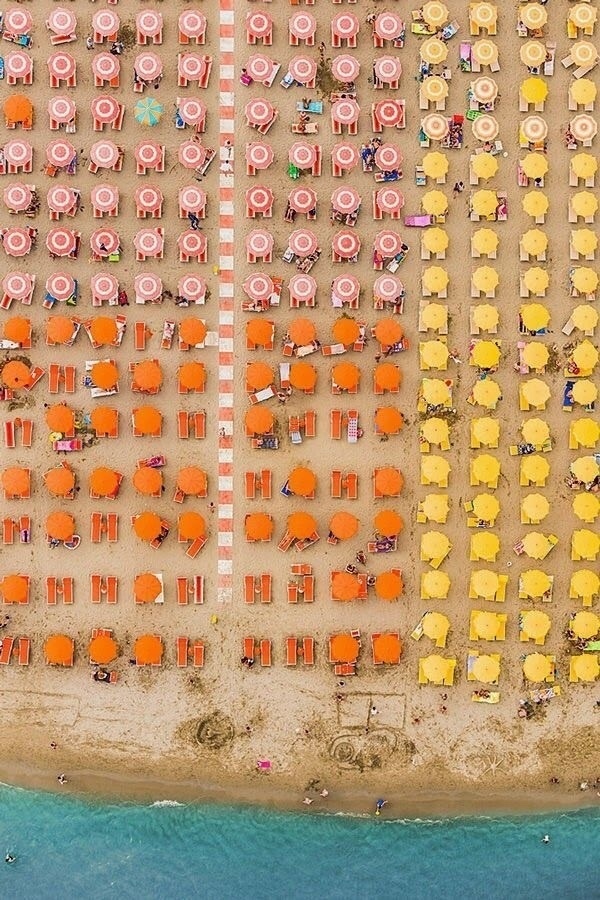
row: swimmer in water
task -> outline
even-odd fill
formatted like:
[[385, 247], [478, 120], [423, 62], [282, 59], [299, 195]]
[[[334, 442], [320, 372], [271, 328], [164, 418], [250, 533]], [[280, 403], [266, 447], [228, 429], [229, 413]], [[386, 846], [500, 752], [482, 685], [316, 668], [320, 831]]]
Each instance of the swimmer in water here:
[[16, 856], [12, 854], [8, 851], [5, 856], [5, 862], [8, 864], [14, 863], [16, 860]]
[[549, 835], [545, 834], [542, 839], [542, 843], [547, 844], [551, 841], [550, 840]]

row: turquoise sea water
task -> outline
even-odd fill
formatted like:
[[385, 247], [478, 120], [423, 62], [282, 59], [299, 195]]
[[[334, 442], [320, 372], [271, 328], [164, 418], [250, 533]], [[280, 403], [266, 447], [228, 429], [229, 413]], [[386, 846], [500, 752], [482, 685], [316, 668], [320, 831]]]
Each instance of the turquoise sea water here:
[[[259, 809], [218, 806], [126, 805], [92, 804], [65, 797], [0, 788], [0, 851], [11, 850], [19, 858], [10, 866], [0, 861], [0, 898], [4, 899], [141, 898], [148, 900], [178, 898], [368, 898], [375, 897], [444, 900], [486, 898], [589, 900], [600, 897], [600, 810], [522, 818], [477, 818], [423, 821], [393, 820], [391, 809], [388, 818], [282, 814]], [[540, 843], [545, 832], [551, 836], [551, 844]]]

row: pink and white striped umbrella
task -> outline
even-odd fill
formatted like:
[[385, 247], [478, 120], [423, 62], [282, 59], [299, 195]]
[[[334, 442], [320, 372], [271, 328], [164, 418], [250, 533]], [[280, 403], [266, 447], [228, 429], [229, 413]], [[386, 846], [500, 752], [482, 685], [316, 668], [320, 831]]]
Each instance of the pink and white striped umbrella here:
[[309, 229], [296, 229], [289, 235], [288, 244], [290, 249], [297, 257], [306, 257], [314, 253], [318, 247], [318, 240], [316, 235]]
[[261, 98], [255, 98], [247, 103], [245, 107], [245, 115], [247, 120], [251, 125], [258, 126], [266, 124], [273, 119], [274, 109], [272, 105], [268, 100]]
[[400, 252], [403, 241], [398, 233], [392, 231], [386, 230], [377, 233], [374, 240], [374, 249], [384, 257], [389, 258], [397, 255]]
[[190, 302], [194, 303], [198, 302], [205, 297], [207, 288], [205, 279], [199, 275], [190, 274], [182, 276], [178, 282], [178, 294], [184, 297]]
[[45, 287], [47, 292], [58, 301], [65, 301], [73, 295], [75, 290], [75, 281], [73, 277], [67, 273], [55, 272], [47, 278]]
[[342, 142], [336, 144], [332, 149], [332, 159], [335, 165], [342, 169], [349, 171], [357, 165], [359, 160], [359, 152], [357, 147], [347, 143]]
[[163, 284], [161, 278], [155, 274], [151, 273], [139, 273], [134, 280], [134, 287], [136, 295], [141, 297], [147, 302], [153, 302], [159, 298], [163, 291]]
[[51, 98], [48, 102], [48, 115], [54, 121], [60, 124], [65, 124], [72, 120], [76, 114], [76, 105], [74, 101], [67, 97], [63, 96], [57, 96]]
[[345, 186], [336, 189], [331, 196], [331, 201], [333, 208], [342, 214], [346, 215], [355, 212], [359, 207], [361, 203], [361, 198], [355, 188], [349, 186]]
[[161, 13], [155, 10], [143, 10], [136, 15], [136, 30], [146, 37], [153, 37], [159, 34], [163, 25], [163, 18]]
[[375, 296], [392, 301], [400, 297], [404, 289], [401, 281], [393, 275], [389, 274], [384, 274], [377, 278], [373, 286], [373, 292]]
[[50, 230], [46, 236], [46, 247], [51, 255], [62, 257], [68, 256], [74, 252], [77, 240], [75, 232], [69, 229], [59, 227]]
[[383, 171], [390, 171], [399, 169], [403, 159], [403, 155], [399, 147], [393, 144], [383, 143], [377, 150], [375, 154], [375, 164]]
[[291, 34], [300, 40], [305, 40], [312, 37], [315, 33], [317, 25], [316, 19], [311, 13], [305, 12], [295, 12], [289, 19], [289, 30]]
[[317, 63], [314, 58], [303, 55], [297, 55], [290, 60], [288, 66], [288, 70], [292, 77], [300, 84], [306, 85], [316, 77], [317, 71]]
[[273, 192], [270, 188], [263, 186], [256, 186], [247, 190], [245, 194], [246, 205], [255, 212], [263, 214], [269, 210], [272, 206], [274, 197]]
[[18, 35], [27, 35], [33, 26], [33, 18], [30, 12], [19, 7], [13, 7], [4, 11], [3, 19], [4, 29], [6, 32]]
[[118, 297], [119, 285], [118, 279], [113, 274], [100, 272], [92, 276], [90, 280], [91, 293], [103, 302], [108, 302], [113, 301]]
[[59, 6], [51, 11], [46, 22], [48, 29], [53, 32], [56, 36], [64, 37], [68, 37], [75, 33], [77, 25], [77, 19], [74, 13]]
[[50, 75], [57, 79], [66, 80], [72, 78], [76, 72], [76, 60], [72, 55], [64, 51], [57, 51], [48, 58], [47, 64]]
[[376, 203], [381, 211], [390, 214], [398, 212], [404, 205], [404, 196], [398, 188], [389, 186], [378, 189], [376, 196]]
[[335, 254], [344, 259], [349, 259], [357, 255], [360, 251], [361, 243], [359, 236], [355, 233], [350, 231], [339, 231], [332, 237], [332, 249]]
[[19, 79], [26, 78], [32, 73], [33, 67], [33, 60], [28, 54], [22, 51], [11, 51], [5, 58], [5, 69], [6, 75], [12, 78]]
[[150, 213], [161, 206], [164, 198], [162, 192], [154, 186], [146, 185], [137, 188], [135, 192], [134, 197], [137, 209]]
[[337, 56], [332, 60], [331, 69], [333, 77], [338, 81], [342, 83], [350, 83], [355, 81], [360, 72], [360, 63], [355, 57], [347, 54], [342, 54]]
[[331, 21], [331, 27], [332, 33], [343, 39], [351, 38], [357, 35], [360, 28], [360, 24], [358, 18], [354, 13], [346, 12], [336, 14]]
[[120, 246], [120, 239], [117, 233], [112, 229], [103, 227], [94, 231], [90, 237], [90, 246], [92, 251], [96, 256], [107, 257], [111, 254], [117, 252]]
[[246, 236], [246, 249], [256, 257], [263, 257], [272, 252], [274, 244], [274, 239], [272, 234], [264, 229], [255, 229]]
[[376, 78], [380, 81], [390, 84], [399, 80], [402, 72], [402, 66], [400, 60], [396, 57], [388, 56], [384, 56], [374, 60], [374, 70]]
[[104, 124], [112, 124], [118, 117], [120, 113], [120, 104], [113, 96], [107, 95], [101, 95], [96, 97], [91, 101], [90, 106], [91, 113], [94, 119]]
[[315, 192], [312, 188], [304, 187], [295, 187], [290, 193], [288, 197], [288, 201], [291, 208], [298, 213], [308, 213], [316, 207], [317, 201], [317, 196]]
[[104, 139], [96, 142], [90, 147], [90, 159], [98, 167], [109, 169], [113, 168], [116, 164], [119, 158], [119, 148], [113, 141]]
[[146, 81], [153, 81], [159, 77], [163, 71], [163, 65], [162, 61], [158, 55], [151, 51], [146, 51], [137, 55], [134, 61], [134, 70], [140, 78]]
[[68, 140], [60, 138], [53, 141], [48, 144], [46, 148], [46, 157], [48, 162], [52, 165], [59, 167], [65, 167], [76, 157], [76, 151], [73, 145]]
[[120, 62], [117, 56], [107, 52], [102, 52], [95, 55], [92, 59], [92, 72], [96, 77], [105, 81], [109, 81], [117, 77], [120, 72]]
[[189, 185], [180, 189], [179, 194], [179, 204], [181, 208], [188, 212], [199, 214], [206, 207], [207, 195], [203, 190], [195, 186]]
[[77, 201], [77, 195], [74, 189], [63, 185], [56, 185], [49, 188], [47, 194], [47, 204], [50, 210], [56, 213], [61, 214], [69, 212], [75, 205]]
[[177, 102], [180, 117], [187, 125], [194, 126], [201, 122], [206, 117], [206, 106], [200, 99], [190, 97], [188, 98], [179, 98]]
[[353, 275], [345, 274], [335, 278], [332, 283], [332, 293], [345, 302], [352, 302], [357, 298], [360, 292], [360, 281]]
[[6, 230], [2, 244], [7, 255], [15, 257], [20, 257], [28, 254], [31, 249], [32, 243], [32, 239], [27, 229], [21, 228], [11, 228]]
[[33, 148], [28, 142], [20, 139], [15, 139], [7, 142], [4, 146], [4, 155], [6, 162], [14, 166], [23, 167], [30, 163], [33, 157]]
[[314, 277], [307, 274], [298, 273], [291, 277], [289, 281], [289, 290], [291, 295], [303, 301], [310, 301], [315, 297], [318, 285]]
[[375, 104], [375, 116], [382, 126], [387, 127], [394, 127], [401, 121], [402, 115], [402, 107], [397, 101], [390, 99], [385, 99]]
[[181, 143], [178, 149], [178, 159], [181, 165], [188, 169], [193, 170], [201, 166], [207, 158], [207, 149], [196, 141], [189, 140]]
[[255, 38], [261, 39], [267, 36], [272, 30], [273, 21], [270, 14], [261, 10], [262, 11], [251, 12], [247, 14], [245, 23], [247, 32]]
[[317, 158], [317, 151], [315, 146], [305, 141], [296, 141], [291, 146], [289, 150], [288, 157], [289, 161], [299, 169], [308, 169], [313, 166]]
[[360, 115], [360, 105], [353, 99], [341, 99], [336, 101], [332, 104], [331, 111], [332, 118], [337, 122], [344, 125], [348, 125], [357, 122]]
[[206, 251], [207, 243], [207, 239], [205, 235], [195, 230], [189, 229], [179, 235], [177, 242], [178, 249], [190, 256], [196, 256], [202, 254]]
[[14, 212], [24, 212], [29, 206], [33, 197], [31, 189], [26, 184], [16, 182], [11, 184], [4, 188], [3, 195], [4, 202], [8, 209]]
[[206, 17], [196, 9], [183, 11], [179, 16], [178, 27], [180, 32], [189, 38], [194, 39], [200, 37], [205, 33], [207, 24]]
[[274, 158], [274, 154], [272, 146], [264, 142], [254, 142], [246, 145], [246, 160], [247, 164], [258, 170], [265, 170], [270, 166]]
[[268, 299], [273, 292], [274, 288], [272, 279], [266, 273], [253, 273], [246, 278], [242, 286], [244, 291], [248, 297], [256, 302], [260, 302]]
[[33, 277], [28, 273], [17, 271], [11, 271], [5, 275], [2, 281], [2, 288], [4, 293], [14, 300], [19, 301], [28, 297], [33, 289]]
[[257, 53], [251, 55], [248, 59], [245, 67], [248, 74], [254, 81], [263, 82], [269, 79], [273, 71], [274, 63], [272, 59], [264, 54]]
[[155, 168], [162, 162], [162, 147], [155, 142], [149, 141], [144, 141], [135, 146], [134, 155], [137, 162], [147, 168]]
[[159, 229], [151, 228], [142, 229], [135, 234], [133, 241], [134, 246], [137, 251], [147, 257], [158, 257], [164, 251], [164, 237]]
[[94, 187], [91, 192], [91, 201], [94, 208], [100, 212], [105, 213], [109, 213], [118, 207], [119, 201], [119, 190], [116, 186], [104, 184], [101, 184]]
[[117, 13], [111, 10], [104, 9], [94, 13], [92, 20], [93, 31], [105, 38], [111, 37], [117, 33], [121, 24], [120, 19]]
[[199, 54], [189, 52], [180, 55], [178, 62], [178, 74], [189, 81], [200, 81], [203, 77], [206, 71], [206, 62], [203, 56]]
[[404, 26], [401, 17], [395, 13], [389, 12], [383, 12], [376, 17], [374, 24], [374, 28], [375, 34], [383, 40], [387, 40], [391, 41], [400, 37]]

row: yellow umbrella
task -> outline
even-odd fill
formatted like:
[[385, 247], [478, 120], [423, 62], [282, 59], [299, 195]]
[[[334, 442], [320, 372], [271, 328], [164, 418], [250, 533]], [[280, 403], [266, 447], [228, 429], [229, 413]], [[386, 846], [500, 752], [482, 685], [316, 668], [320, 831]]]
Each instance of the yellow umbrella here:
[[440, 64], [446, 60], [448, 53], [448, 48], [447, 44], [437, 37], [429, 37], [421, 44], [420, 51], [420, 56], [422, 60], [433, 65]]
[[441, 444], [449, 440], [449, 426], [446, 420], [437, 417], [433, 417], [423, 421], [420, 428], [420, 432], [422, 436], [428, 443]]
[[447, 460], [442, 457], [435, 455], [426, 455], [421, 460], [421, 476], [424, 483], [436, 484], [440, 486], [446, 485], [451, 468]]
[[577, 253], [583, 256], [587, 256], [594, 253], [598, 246], [598, 238], [593, 230], [586, 228], [572, 230], [570, 233], [570, 242]]
[[597, 655], [587, 654], [580, 655], [571, 657], [571, 664], [577, 679], [588, 682], [594, 681], [600, 673], [600, 666]]
[[494, 524], [495, 521], [500, 511], [500, 504], [498, 500], [493, 494], [486, 493], [482, 493], [475, 496], [472, 503], [474, 516], [479, 520]]
[[531, 190], [524, 195], [522, 202], [522, 207], [525, 213], [535, 218], [545, 215], [548, 211], [549, 205], [549, 201], [548, 197], [543, 191], [537, 190]]
[[495, 253], [498, 247], [499, 241], [497, 233], [488, 228], [480, 228], [474, 232], [471, 239], [472, 247], [479, 253], [483, 255], [488, 255]]
[[542, 254], [547, 250], [548, 244], [548, 238], [547, 234], [539, 229], [530, 229], [521, 236], [521, 244], [524, 250], [531, 256], [538, 256]]
[[531, 682], [544, 682], [552, 676], [554, 668], [552, 660], [546, 655], [538, 653], [533, 653], [526, 656], [523, 662], [523, 672], [527, 680]]
[[571, 317], [572, 322], [576, 328], [587, 332], [594, 330], [598, 323], [599, 319], [598, 311], [594, 307], [589, 304], [580, 304], [574, 308]]
[[588, 406], [596, 401], [598, 395], [598, 391], [594, 383], [586, 379], [579, 379], [573, 386], [571, 393], [574, 401], [584, 406]]
[[597, 349], [589, 340], [584, 340], [576, 346], [572, 354], [573, 361], [580, 370], [587, 371], [592, 370], [598, 362], [599, 355]]
[[451, 583], [450, 578], [446, 572], [435, 570], [430, 570], [425, 572], [421, 576], [421, 593], [432, 599], [447, 599]]
[[520, 613], [521, 630], [531, 638], [535, 640], [543, 640], [549, 632], [551, 625], [551, 619], [546, 613], [538, 610], [527, 610]]
[[520, 93], [524, 100], [529, 104], [536, 104], [544, 102], [548, 96], [548, 86], [546, 81], [539, 77], [533, 76], [525, 79], [520, 86]]
[[494, 447], [498, 446], [500, 430], [500, 426], [498, 420], [487, 416], [473, 419], [471, 423], [472, 432], [477, 441], [483, 446]]
[[549, 352], [546, 345], [536, 342], [528, 342], [522, 350], [522, 359], [527, 366], [533, 369], [541, 370], [547, 365], [549, 358]]
[[521, 503], [521, 521], [524, 523], [533, 523], [537, 524], [547, 517], [550, 511], [550, 504], [545, 496], [538, 493], [532, 493], [525, 496]]
[[529, 532], [522, 540], [523, 547], [526, 555], [533, 559], [544, 559], [550, 551], [551, 545], [546, 535], [539, 532]]
[[573, 286], [579, 293], [586, 294], [592, 294], [596, 289], [598, 285], [598, 275], [596, 271], [589, 267], [578, 266], [571, 270], [570, 279]]
[[497, 61], [498, 57], [498, 47], [494, 42], [488, 39], [481, 39], [472, 44], [472, 55], [480, 65], [491, 65]]
[[431, 329], [438, 329], [446, 326], [448, 319], [448, 311], [446, 306], [436, 303], [429, 303], [421, 310], [421, 319], [426, 328]]
[[421, 556], [424, 560], [431, 561], [435, 561], [438, 559], [443, 559], [451, 550], [451, 542], [446, 534], [438, 531], [428, 531], [421, 536]]
[[448, 97], [449, 91], [447, 80], [437, 75], [433, 75], [425, 78], [421, 85], [421, 92], [427, 99], [433, 102], [438, 102]]
[[593, 523], [600, 514], [600, 498], [595, 494], [587, 492], [583, 492], [575, 495], [572, 504], [574, 514], [582, 521], [586, 523]]
[[488, 370], [496, 367], [500, 361], [501, 353], [499, 346], [494, 341], [484, 340], [480, 340], [475, 342], [470, 354], [470, 363], [482, 369]]
[[522, 457], [520, 466], [522, 482], [535, 484], [539, 486], [544, 486], [549, 475], [550, 469], [548, 461], [543, 457], [539, 455], [531, 455]]
[[487, 640], [494, 640], [497, 636], [501, 626], [501, 622], [496, 613], [487, 611], [474, 610], [471, 614], [471, 624], [476, 633], [479, 638]]
[[600, 629], [600, 618], [593, 612], [583, 610], [578, 612], [571, 618], [570, 629], [577, 637], [584, 639], [590, 639], [595, 637]]
[[579, 178], [586, 179], [592, 177], [596, 174], [598, 166], [597, 159], [591, 153], [581, 152], [570, 158], [570, 164], [572, 172]]
[[578, 3], [569, 10], [568, 19], [572, 22], [579, 28], [586, 28], [592, 26], [596, 21], [598, 11], [587, 2], [582, 3]]
[[591, 191], [578, 191], [571, 197], [571, 206], [576, 215], [584, 218], [588, 218], [594, 216], [598, 208], [598, 199]]
[[425, 369], [429, 368], [446, 369], [449, 356], [449, 352], [446, 343], [438, 340], [425, 341], [420, 343], [419, 348], [421, 363], [421, 367]]
[[428, 520], [441, 524], [446, 522], [449, 510], [449, 502], [447, 494], [427, 494], [423, 500], [419, 504], [421, 510], [426, 516]]
[[583, 598], [591, 598], [600, 592], [600, 576], [595, 572], [589, 569], [582, 569], [572, 573], [570, 584], [570, 593]]
[[451, 392], [449, 387], [442, 379], [427, 378], [423, 378], [421, 387], [422, 391], [422, 396], [426, 403], [434, 406], [447, 405], [451, 400]]
[[497, 535], [487, 531], [477, 531], [471, 538], [471, 558], [478, 560], [483, 560], [489, 562], [495, 562], [500, 550], [500, 541]]
[[422, 243], [429, 252], [436, 254], [444, 252], [449, 247], [449, 237], [447, 232], [443, 229], [439, 227], [433, 227], [425, 230], [422, 235]]
[[570, 428], [570, 432], [578, 445], [591, 449], [595, 447], [600, 437], [600, 424], [594, 419], [585, 417], [572, 422]]
[[536, 378], [531, 378], [521, 384], [521, 392], [527, 403], [536, 408], [542, 408], [548, 401], [551, 394], [550, 387], [544, 382]]
[[520, 166], [527, 177], [533, 179], [542, 178], [547, 174], [549, 167], [548, 161], [545, 155], [540, 153], [530, 152], [520, 162]]
[[472, 276], [473, 285], [481, 292], [488, 294], [495, 290], [499, 283], [499, 276], [498, 272], [495, 268], [488, 266], [481, 266], [473, 271]]
[[569, 93], [573, 101], [578, 105], [582, 105], [586, 106], [595, 102], [597, 94], [597, 86], [591, 79], [585, 78], [571, 81], [569, 88]]
[[547, 422], [537, 417], [533, 417], [524, 421], [521, 427], [521, 433], [525, 441], [532, 444], [537, 447], [543, 445], [550, 435], [550, 429]]
[[543, 304], [537, 303], [532, 303], [528, 304], [523, 304], [520, 308], [520, 314], [523, 324], [528, 331], [533, 332], [537, 332], [548, 326], [550, 319], [550, 314], [548, 310]]
[[432, 293], [439, 293], [445, 290], [449, 281], [449, 277], [447, 271], [439, 266], [431, 266], [424, 269], [422, 276], [422, 283], [425, 288]]
[[[497, 158], [490, 153], [484, 152], [479, 154], [474, 154], [471, 158], [471, 166], [472, 170], [478, 178], [487, 180], [496, 175], [499, 165]], [[497, 198], [495, 193], [493, 193], [494, 201], [494, 208], [488, 213], [478, 213], [481, 215], [488, 215], [494, 212], [498, 203]]]
[[533, 294], [539, 296], [543, 296], [549, 285], [549, 274], [547, 270], [538, 266], [534, 266], [526, 270], [523, 276], [523, 281], [528, 291]]
[[424, 658], [421, 658], [419, 662], [420, 668], [428, 681], [438, 684], [442, 684], [448, 678], [452, 671], [453, 667], [453, 661], [434, 654]]
[[578, 457], [570, 463], [570, 471], [577, 479], [585, 484], [588, 484], [594, 481], [600, 473], [600, 466], [595, 456], [591, 456]]
[[547, 12], [543, 5], [536, 3], [529, 3], [520, 7], [519, 13], [519, 17], [521, 21], [528, 29], [533, 30], [541, 28], [547, 21]]
[[472, 673], [475, 679], [484, 683], [493, 684], [497, 682], [500, 672], [500, 661], [493, 656], [484, 654], [476, 657], [472, 665]]
[[497, 328], [499, 321], [499, 313], [498, 309], [490, 304], [482, 304], [472, 307], [473, 312], [473, 320], [478, 328], [489, 331]]
[[[438, 151], [432, 151], [424, 156], [422, 163], [423, 170], [428, 177], [437, 179], [445, 176], [449, 169], [449, 162], [446, 155]], [[447, 208], [447, 199], [446, 206]]]
[[445, 642], [447, 637], [450, 626], [449, 619], [443, 614], [436, 612], [428, 612], [423, 616], [422, 623], [423, 633], [429, 638], [435, 641], [440, 646], [445, 646]]
[[444, 193], [438, 190], [431, 190], [424, 194], [421, 201], [423, 209], [425, 212], [431, 215], [441, 215], [448, 211], [448, 199]]
[[443, 3], [438, 0], [428, 0], [422, 8], [422, 15], [425, 22], [430, 25], [436, 27], [440, 27], [444, 25], [448, 18], [448, 9]]
[[472, 572], [470, 580], [470, 587], [472, 592], [485, 599], [494, 599], [500, 585], [499, 577], [497, 573], [486, 569], [480, 569]]
[[496, 192], [489, 190], [478, 190], [472, 195], [471, 202], [471, 206], [474, 212], [480, 216], [488, 216], [495, 213], [498, 203]]
[[588, 529], [578, 529], [573, 532], [571, 537], [572, 555], [591, 561], [595, 560], [600, 549], [600, 535]]
[[495, 409], [502, 396], [501, 388], [497, 382], [491, 378], [486, 378], [483, 380], [478, 380], [475, 384], [472, 392], [474, 400], [481, 406], [488, 409]]
[[530, 569], [522, 573], [519, 580], [519, 593], [533, 599], [542, 597], [549, 591], [552, 586], [552, 582], [548, 574], [541, 570], [537, 569]]
[[544, 44], [536, 40], [529, 40], [521, 46], [520, 53], [520, 59], [523, 64], [529, 68], [536, 68], [540, 66], [544, 63], [546, 56], [546, 48]]
[[501, 468], [499, 459], [489, 454], [481, 454], [470, 461], [471, 480], [471, 484], [475, 484], [479, 483], [484, 484], [491, 485], [496, 482], [500, 475]]

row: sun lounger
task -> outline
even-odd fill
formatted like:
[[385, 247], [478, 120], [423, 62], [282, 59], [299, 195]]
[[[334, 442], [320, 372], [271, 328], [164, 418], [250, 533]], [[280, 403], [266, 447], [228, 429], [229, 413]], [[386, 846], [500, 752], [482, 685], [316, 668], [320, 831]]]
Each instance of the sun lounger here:
[[178, 668], [182, 668], [187, 667], [188, 663], [189, 645], [189, 638], [181, 636], [176, 639], [176, 662]]
[[288, 637], [286, 640], [286, 666], [296, 666], [298, 659], [298, 640], [294, 637]]
[[314, 637], [308, 636], [303, 638], [302, 647], [302, 654], [304, 665], [314, 665]]
[[1, 640], [0, 659], [0, 664], [4, 665], [8, 665], [10, 662], [12, 652], [14, 644], [14, 638], [10, 637], [6, 637]]
[[204, 666], [205, 650], [205, 644], [201, 641], [195, 641], [192, 650], [192, 654], [193, 666], [197, 668], [201, 668]]
[[17, 660], [19, 665], [29, 665], [30, 659], [30, 651], [31, 643], [29, 637], [21, 637], [17, 639], [17, 647], [15, 648], [17, 653]]
[[271, 639], [261, 639], [259, 649], [260, 658], [261, 666], [266, 667], [271, 667]]

